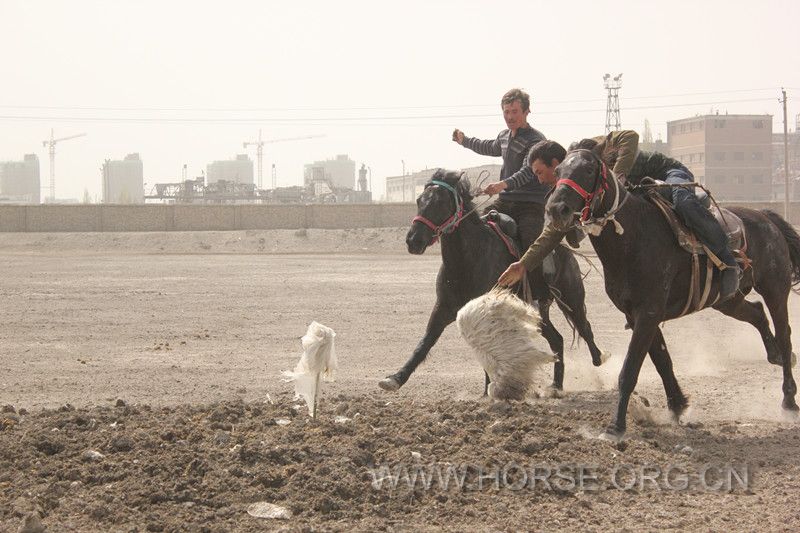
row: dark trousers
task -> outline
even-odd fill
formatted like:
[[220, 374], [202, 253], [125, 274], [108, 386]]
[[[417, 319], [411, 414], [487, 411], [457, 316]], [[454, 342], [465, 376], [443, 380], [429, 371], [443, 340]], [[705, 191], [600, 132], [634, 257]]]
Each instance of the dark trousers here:
[[[507, 215], [514, 219], [517, 224], [520, 243], [522, 248], [519, 253], [524, 254], [528, 248], [542, 233], [544, 226], [544, 205], [536, 202], [522, 202], [506, 201], [498, 199], [484, 209], [484, 213], [494, 210]], [[549, 299], [551, 294], [544, 277], [541, 265], [529, 272], [533, 296], [535, 300]]]
[[[691, 189], [679, 187], [675, 187], [671, 189], [672, 202], [676, 212], [683, 221], [697, 236], [700, 241], [704, 244], [727, 265], [735, 265], [736, 263], [728, 247], [726, 234], [716, 219], [700, 201]], [[676, 185], [693, 181], [688, 173], [681, 170], [672, 170], [667, 173], [666, 183]]]

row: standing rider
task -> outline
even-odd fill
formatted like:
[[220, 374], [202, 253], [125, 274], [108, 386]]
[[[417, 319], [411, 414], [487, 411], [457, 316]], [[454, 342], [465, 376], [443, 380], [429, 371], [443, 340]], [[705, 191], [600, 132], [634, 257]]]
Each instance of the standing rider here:
[[[527, 119], [530, 109], [530, 96], [520, 89], [511, 89], [502, 97], [501, 105], [507, 128], [499, 133], [495, 139], [483, 140], [466, 136], [460, 129], [455, 129], [452, 136], [453, 141], [481, 155], [503, 157], [503, 163], [500, 181], [488, 184], [483, 192], [490, 195], [499, 194], [498, 198], [485, 211], [495, 210], [509, 216], [515, 220], [523, 249], [527, 249], [541, 233], [544, 226], [544, 213], [545, 197], [550, 187], [540, 183], [530, 166], [525, 164], [527, 155], [531, 147], [537, 142], [545, 139], [543, 134], [528, 124]], [[549, 290], [543, 276], [541, 264], [531, 271], [533, 296], [535, 300], [549, 299]]]

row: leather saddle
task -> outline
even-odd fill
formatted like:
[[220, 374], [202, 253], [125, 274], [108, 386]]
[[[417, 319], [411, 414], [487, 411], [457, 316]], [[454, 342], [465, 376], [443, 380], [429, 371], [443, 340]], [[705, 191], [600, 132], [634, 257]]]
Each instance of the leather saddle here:
[[[689, 253], [701, 255], [706, 255], [707, 250], [699, 240], [685, 225], [680, 219], [674, 210], [672, 203], [654, 189], [648, 189], [645, 195], [656, 205], [665, 217], [673, 231], [680, 246]], [[746, 236], [742, 220], [732, 212], [724, 208], [713, 206], [708, 209], [727, 235], [729, 248], [735, 255], [744, 254], [747, 247]]]
[[[519, 239], [517, 223], [509, 216], [495, 210], [491, 210], [480, 218], [486, 222], [493, 222], [499, 230], [501, 230], [510, 240], [516, 249], [517, 254], [511, 253], [517, 257], [521, 257], [521, 244]], [[550, 282], [555, 278], [556, 268], [554, 252], [551, 252], [545, 259], [542, 265], [544, 276], [546, 281]]]

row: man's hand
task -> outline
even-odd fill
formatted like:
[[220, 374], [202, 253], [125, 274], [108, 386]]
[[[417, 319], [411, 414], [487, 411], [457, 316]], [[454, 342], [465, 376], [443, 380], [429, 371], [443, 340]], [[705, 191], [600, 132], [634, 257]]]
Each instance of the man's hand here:
[[499, 193], [507, 188], [507, 184], [503, 181], [498, 181], [500, 182], [495, 182], [488, 185], [483, 189], [483, 193], [491, 196]]
[[453, 132], [452, 136], [452, 140], [460, 145], [463, 145], [464, 140], [465, 136], [463, 132], [459, 129], [455, 129]]
[[498, 280], [498, 285], [503, 286], [512, 286], [521, 280], [526, 270], [524, 265], [519, 261], [511, 264], [501, 275]]

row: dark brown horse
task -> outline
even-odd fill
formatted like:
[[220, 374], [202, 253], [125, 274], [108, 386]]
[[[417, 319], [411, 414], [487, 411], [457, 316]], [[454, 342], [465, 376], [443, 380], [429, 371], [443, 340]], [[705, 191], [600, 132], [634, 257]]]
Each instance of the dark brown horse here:
[[[382, 380], [379, 384], [384, 390], [395, 391], [405, 384], [409, 377], [424, 360], [446, 327], [455, 321], [457, 312], [469, 301], [488, 292], [496, 283], [499, 276], [515, 258], [500, 238], [475, 212], [469, 181], [461, 178], [461, 173], [438, 169], [417, 200], [418, 214], [413, 221], [406, 238], [408, 252], [421, 255], [438, 238], [441, 242], [442, 263], [436, 281], [437, 300], [431, 313], [425, 333], [408, 361], [395, 373]], [[591, 327], [586, 317], [585, 293], [577, 261], [569, 250], [559, 246], [555, 254], [556, 274], [546, 281], [560, 294], [558, 304], [569, 321], [588, 345], [595, 367], [603, 363], [608, 354], [603, 354], [595, 344]], [[553, 389], [562, 390], [564, 369], [563, 354], [564, 339], [552, 324], [549, 317], [549, 301], [540, 301], [539, 306], [542, 332], [557, 360], [554, 370]]]
[[[570, 151], [555, 172], [559, 181], [546, 207], [554, 225], [561, 229], [571, 227], [579, 217], [588, 217], [598, 234], [591, 236], [591, 241], [603, 265], [606, 291], [615, 306], [625, 314], [633, 333], [619, 378], [619, 399], [615, 418], [607, 428], [604, 437], [618, 441], [625, 434], [627, 407], [645, 357], [648, 352], [663, 382], [669, 408], [677, 420], [689, 404], [675, 378], [670, 357], [659, 324], [682, 315], [690, 288], [692, 264], [691, 254], [680, 248], [667, 221], [652, 203], [624, 189], [594, 152], [587, 150]], [[736, 207], [729, 209], [743, 221], [747, 242], [747, 253], [753, 265], [746, 269], [737, 295], [721, 304], [714, 304], [719, 292], [719, 271], [714, 274], [708, 303], [722, 313], [755, 326], [761, 335], [769, 362], [781, 366], [783, 371], [783, 409], [792, 412], [799, 411], [795, 399], [796, 385], [792, 375], [793, 357], [787, 306], [792, 285], [800, 282], [800, 235], [776, 213]], [[775, 334], [770, 331], [769, 321], [760, 302], [749, 302], [744, 298], [753, 288], [762, 296], [772, 317]], [[707, 258], [702, 256], [700, 272], [704, 271]]]

